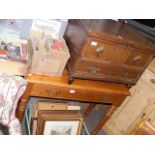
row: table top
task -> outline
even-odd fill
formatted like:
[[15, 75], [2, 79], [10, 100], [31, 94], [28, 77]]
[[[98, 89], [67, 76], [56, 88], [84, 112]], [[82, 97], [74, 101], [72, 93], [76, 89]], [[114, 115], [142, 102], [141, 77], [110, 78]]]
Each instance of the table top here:
[[129, 96], [130, 94], [129, 89], [125, 86], [127, 85], [121, 84], [111, 83], [98, 81], [86, 80], [75, 79], [73, 83], [69, 85], [68, 82], [68, 75], [66, 70], [65, 69], [63, 76], [59, 77], [50, 76], [40, 75], [29, 73], [27, 73], [26, 78], [26, 79], [29, 83], [38, 84], [46, 85], [51, 86], [49, 85], [53, 86], [68, 87], [66, 88], [77, 89], [92, 90], [104, 92], [104, 91], [107, 92], [117, 94]]

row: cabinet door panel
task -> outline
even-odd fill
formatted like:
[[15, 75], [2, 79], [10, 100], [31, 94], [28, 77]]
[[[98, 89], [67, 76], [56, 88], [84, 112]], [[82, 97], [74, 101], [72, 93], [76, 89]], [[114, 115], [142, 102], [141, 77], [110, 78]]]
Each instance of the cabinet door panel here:
[[150, 69], [146, 69], [145, 72], [144, 71], [142, 78], [141, 76], [141, 80], [142, 80], [146, 83], [147, 83], [148, 86], [155, 91], [155, 75]]
[[133, 49], [134, 50], [131, 50], [129, 55], [125, 62], [123, 63], [126, 65], [130, 67], [141, 68], [145, 68], [148, 64], [152, 58], [152, 55], [151, 55], [144, 53], [141, 52], [137, 50]]
[[136, 85], [136, 89], [132, 95], [132, 96], [126, 99], [127, 100], [127, 104], [126, 101], [121, 105], [119, 112], [117, 112], [117, 114], [111, 117], [107, 123], [105, 125], [105, 129], [106, 127], [107, 126], [113, 128], [114, 131], [115, 129], [120, 132], [117, 134], [129, 134], [132, 130], [136, 124], [136, 122], [138, 119], [142, 119], [144, 117], [143, 114], [146, 107], [150, 104], [150, 99], [152, 102], [152, 98], [155, 98], [155, 94], [154, 93], [146, 83], [142, 82], [141, 81], [137, 87]]

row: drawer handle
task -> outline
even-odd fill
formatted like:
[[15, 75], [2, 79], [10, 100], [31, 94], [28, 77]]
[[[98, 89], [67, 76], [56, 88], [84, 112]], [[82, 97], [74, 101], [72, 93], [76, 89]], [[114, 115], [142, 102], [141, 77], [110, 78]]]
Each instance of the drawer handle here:
[[50, 95], [51, 97], [52, 91], [48, 89], [45, 91], [49, 97]]
[[47, 89], [46, 92], [48, 96], [56, 96], [60, 95], [60, 90], [57, 90], [53, 92], [51, 90]]
[[99, 56], [105, 52], [105, 51], [104, 47], [100, 47], [95, 50], [97, 55], [98, 56]]
[[125, 72], [124, 76], [126, 79], [129, 75], [129, 73], [127, 72]]
[[116, 74], [114, 70], [109, 70], [109, 75], [115, 76]]
[[91, 74], [98, 75], [100, 73], [96, 73], [100, 71], [100, 68], [90, 67], [88, 69]]
[[130, 47], [130, 45], [126, 44], [121, 45], [121, 47], [125, 49], [131, 48]]
[[60, 90], [56, 90], [56, 91], [52, 94], [56, 96], [60, 95]]
[[134, 56], [133, 60], [136, 64], [137, 63], [143, 58], [139, 55], [135, 57]]
[[106, 98], [102, 95], [99, 97], [101, 101], [102, 101]]
[[155, 84], [155, 79], [150, 79], [151, 83]]

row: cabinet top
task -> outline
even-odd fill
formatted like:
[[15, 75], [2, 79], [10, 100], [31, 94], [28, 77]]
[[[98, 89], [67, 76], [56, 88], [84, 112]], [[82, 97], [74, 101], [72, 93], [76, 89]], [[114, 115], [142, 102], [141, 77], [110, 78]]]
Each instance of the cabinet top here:
[[[79, 22], [81, 26], [83, 26], [90, 36], [96, 37], [103, 38], [108, 40], [109, 39], [112, 41], [119, 43], [127, 43], [132, 45], [137, 48], [145, 49], [146, 50], [150, 50], [155, 53], [155, 40], [152, 39], [147, 36], [143, 33], [139, 31], [130, 25], [126, 23], [123, 23], [108, 19], [80, 19], [82, 20], [78, 20], [75, 22]], [[76, 20], [70, 20], [73, 22]]]

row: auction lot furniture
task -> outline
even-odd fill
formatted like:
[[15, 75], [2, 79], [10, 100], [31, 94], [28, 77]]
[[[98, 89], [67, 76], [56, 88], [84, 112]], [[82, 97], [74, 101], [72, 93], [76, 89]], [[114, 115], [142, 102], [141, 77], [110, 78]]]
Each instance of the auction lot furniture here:
[[106, 114], [100, 121], [91, 134], [97, 134], [98, 132], [102, 127], [106, 121], [111, 115], [116, 108], [123, 102], [126, 97], [130, 95], [128, 88], [124, 85], [120, 84], [115, 84], [104, 82], [96, 81], [80, 80], [76, 79], [72, 85], [68, 85], [68, 76], [66, 73], [61, 77], [57, 77], [45, 76], [33, 74], [28, 73], [26, 77], [25, 77], [28, 82], [28, 85], [26, 91], [22, 97], [17, 110], [17, 116], [20, 120], [21, 121], [23, 117], [26, 107], [26, 105], [30, 96], [51, 98], [62, 99], [78, 101], [86, 102], [90, 103], [85, 113], [84, 112], [84, 117], [87, 117], [91, 111], [95, 106], [98, 103], [102, 103], [111, 104], [111, 106], [109, 110]]
[[130, 25], [112, 20], [94, 19], [82, 19], [84, 20], [77, 19], [69, 20], [68, 26], [64, 36], [71, 55], [67, 67], [69, 74], [69, 79], [68, 83], [72, 83], [75, 78], [84, 79], [104, 81], [119, 83], [124, 83], [130, 86], [135, 85], [149, 63], [152, 59], [155, 54], [155, 46], [154, 41]]

